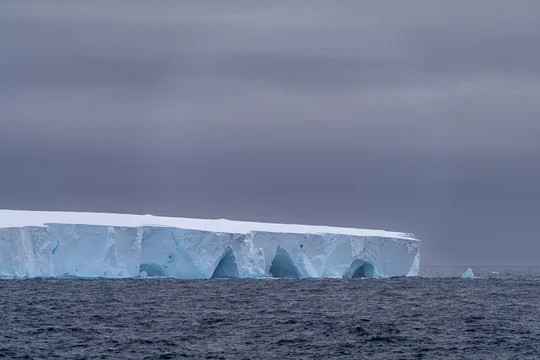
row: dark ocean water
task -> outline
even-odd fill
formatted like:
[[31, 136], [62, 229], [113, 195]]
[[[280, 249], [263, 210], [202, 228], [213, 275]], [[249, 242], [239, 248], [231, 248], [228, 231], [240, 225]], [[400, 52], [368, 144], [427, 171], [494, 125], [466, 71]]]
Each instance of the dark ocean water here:
[[203, 359], [540, 359], [540, 268], [473, 268], [478, 279], [465, 279], [446, 277], [462, 273], [467, 268], [422, 268], [423, 277], [409, 278], [340, 280], [335, 279], [307, 280], [268, 279], [262, 280], [206, 280], [188, 281], [165, 279], [86, 280], [82, 279], [54, 279], [0, 280], [0, 359], [180, 359], [186, 358]]

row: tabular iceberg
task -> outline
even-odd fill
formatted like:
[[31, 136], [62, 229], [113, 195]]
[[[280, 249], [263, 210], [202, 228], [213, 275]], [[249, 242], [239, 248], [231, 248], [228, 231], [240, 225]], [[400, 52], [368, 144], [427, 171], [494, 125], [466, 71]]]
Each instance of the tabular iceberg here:
[[318, 226], [260, 223], [221, 220], [207, 220], [159, 217], [148, 215], [138, 215], [0, 210], [0, 277], [97, 277], [114, 278], [148, 276], [160, 276], [187, 279], [222, 278], [255, 278], [266, 277], [309, 278], [333, 277], [342, 278], [408, 276], [418, 276], [420, 256], [420, 242], [411, 234], [384, 231]]

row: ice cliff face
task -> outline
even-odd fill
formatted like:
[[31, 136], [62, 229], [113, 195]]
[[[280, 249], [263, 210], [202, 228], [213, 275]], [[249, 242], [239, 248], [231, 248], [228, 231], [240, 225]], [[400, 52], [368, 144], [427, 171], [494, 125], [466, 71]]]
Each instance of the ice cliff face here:
[[151, 276], [163, 276], [186, 279], [209, 278], [256, 278], [270, 276], [296, 278], [341, 277], [348, 278], [365, 277], [414, 276], [418, 274], [420, 241], [409, 234], [381, 231], [313, 226], [255, 223], [215, 220], [180, 219], [130, 215], [38, 212], [0, 210], [0, 277], [105, 277], [109, 278]]

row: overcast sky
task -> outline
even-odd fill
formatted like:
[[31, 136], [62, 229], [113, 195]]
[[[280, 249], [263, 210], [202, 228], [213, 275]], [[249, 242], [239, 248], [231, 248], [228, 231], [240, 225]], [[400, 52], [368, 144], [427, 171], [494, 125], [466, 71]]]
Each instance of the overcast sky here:
[[413, 232], [422, 241], [422, 264], [540, 264], [540, 1], [314, 1], [48, 1], [1, 1], [0, 12], [0, 208], [115, 212], [361, 227]]

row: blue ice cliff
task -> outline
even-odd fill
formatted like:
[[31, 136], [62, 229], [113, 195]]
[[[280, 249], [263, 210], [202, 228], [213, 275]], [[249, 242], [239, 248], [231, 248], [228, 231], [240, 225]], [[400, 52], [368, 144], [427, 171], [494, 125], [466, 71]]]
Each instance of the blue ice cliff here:
[[332, 277], [336, 278], [418, 276], [420, 256], [420, 241], [410, 234], [384, 231], [318, 226], [261, 223], [248, 222], [157, 217], [149, 215], [129, 215], [90, 213], [43, 212], [0, 210], [0, 276], [9, 278], [54, 277], [120, 278], [146, 276], [159, 276], [185, 279], [281, 277], [288, 278], [311, 278]]

